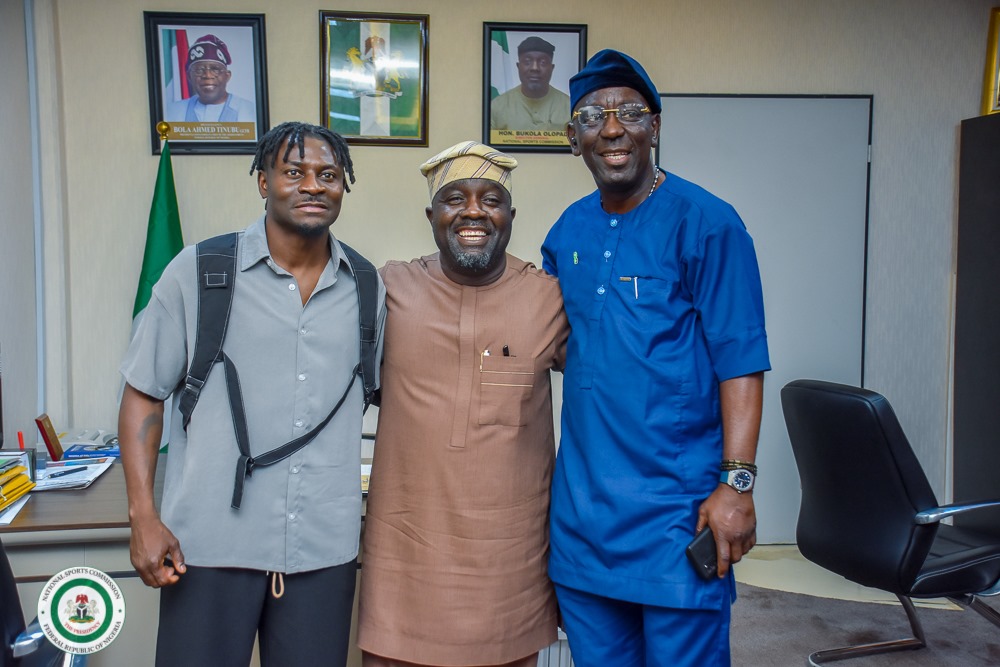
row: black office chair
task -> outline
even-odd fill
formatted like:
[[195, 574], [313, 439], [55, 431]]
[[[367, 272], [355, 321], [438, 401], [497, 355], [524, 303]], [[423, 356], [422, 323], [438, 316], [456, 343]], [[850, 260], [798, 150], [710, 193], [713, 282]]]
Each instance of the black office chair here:
[[81, 667], [86, 665], [87, 656], [64, 653], [48, 641], [36, 620], [26, 627], [20, 604], [16, 582], [2, 542], [0, 542], [0, 639], [3, 643], [0, 647], [0, 667]]
[[781, 389], [781, 403], [801, 481], [802, 497], [797, 528], [797, 546], [805, 558], [854, 582], [896, 594], [905, 609], [913, 634], [912, 638], [820, 651], [810, 655], [807, 664], [813, 665], [877, 653], [925, 647], [924, 633], [910, 598], [945, 598], [975, 611], [1000, 628], [1000, 614], [976, 596], [1000, 595], [1000, 539], [977, 532], [939, 523], [944, 518], [975, 509], [1000, 505], [1000, 501], [940, 506], [887, 400], [877, 393], [860, 388], [813, 380], [795, 380]]

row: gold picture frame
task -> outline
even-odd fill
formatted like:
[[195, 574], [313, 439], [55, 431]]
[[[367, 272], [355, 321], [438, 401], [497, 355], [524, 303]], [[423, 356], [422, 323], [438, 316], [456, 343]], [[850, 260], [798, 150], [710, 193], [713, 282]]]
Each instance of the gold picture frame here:
[[1000, 7], [991, 9], [990, 17], [986, 64], [985, 66], [982, 105], [981, 111], [983, 115], [1000, 113], [1000, 47], [1000, 11]]

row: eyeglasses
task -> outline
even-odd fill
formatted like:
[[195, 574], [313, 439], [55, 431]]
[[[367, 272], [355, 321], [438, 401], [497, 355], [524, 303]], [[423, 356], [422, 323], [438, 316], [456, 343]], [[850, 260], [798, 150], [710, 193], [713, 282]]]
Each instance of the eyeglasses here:
[[201, 64], [199, 65], [193, 65], [190, 69], [191, 73], [196, 76], [202, 76], [209, 74], [215, 77], [220, 77], [228, 70], [224, 65], [206, 64]]
[[585, 106], [574, 112], [572, 118], [579, 121], [581, 125], [588, 127], [596, 127], [602, 124], [607, 114], [614, 113], [621, 124], [634, 124], [640, 122], [646, 114], [652, 112], [649, 108], [637, 103], [621, 104], [616, 109], [608, 109], [598, 106]]

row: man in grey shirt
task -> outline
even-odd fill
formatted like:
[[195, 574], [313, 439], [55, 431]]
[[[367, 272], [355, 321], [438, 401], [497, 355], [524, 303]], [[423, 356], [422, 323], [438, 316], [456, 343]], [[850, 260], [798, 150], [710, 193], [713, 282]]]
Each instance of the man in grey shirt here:
[[[355, 382], [331, 420], [308, 445], [275, 465], [256, 469], [246, 480], [240, 509], [231, 508], [234, 472], [239, 455], [223, 367], [211, 372], [186, 428], [176, 412], [171, 423], [161, 514], [154, 507], [153, 484], [162, 429], [163, 401], [183, 383], [192, 356], [198, 321], [198, 284], [195, 247], [187, 247], [165, 269], [120, 369], [127, 382], [119, 417], [119, 434], [128, 494], [132, 562], [145, 584], [162, 589], [156, 665], [210, 666], [247, 665], [258, 634], [262, 665], [342, 664], [346, 661], [360, 530], [360, 438], [364, 400], [362, 382]], [[310, 431], [324, 419], [343, 394], [360, 359], [358, 294], [352, 269], [339, 242], [329, 233], [355, 175], [346, 142], [324, 127], [286, 122], [267, 133], [260, 141], [252, 167], [267, 212], [239, 236], [234, 295], [224, 350], [239, 371], [251, 453], [256, 457]], [[385, 287], [378, 281], [378, 340], [381, 347]]]

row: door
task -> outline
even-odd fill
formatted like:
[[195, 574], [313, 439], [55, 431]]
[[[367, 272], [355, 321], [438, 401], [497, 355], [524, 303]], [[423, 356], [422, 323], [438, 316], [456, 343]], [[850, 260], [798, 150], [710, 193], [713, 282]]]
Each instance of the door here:
[[657, 161], [663, 168], [700, 185], [735, 206], [754, 240], [763, 283], [765, 312], [772, 371], [765, 375], [764, 409], [757, 461], [760, 471], [755, 494], [759, 543], [794, 543], [800, 493], [799, 482], [781, 412], [779, 389], [794, 378], [813, 378], [861, 386], [863, 382], [864, 319], [871, 96], [708, 96], [664, 95], [661, 138]]

